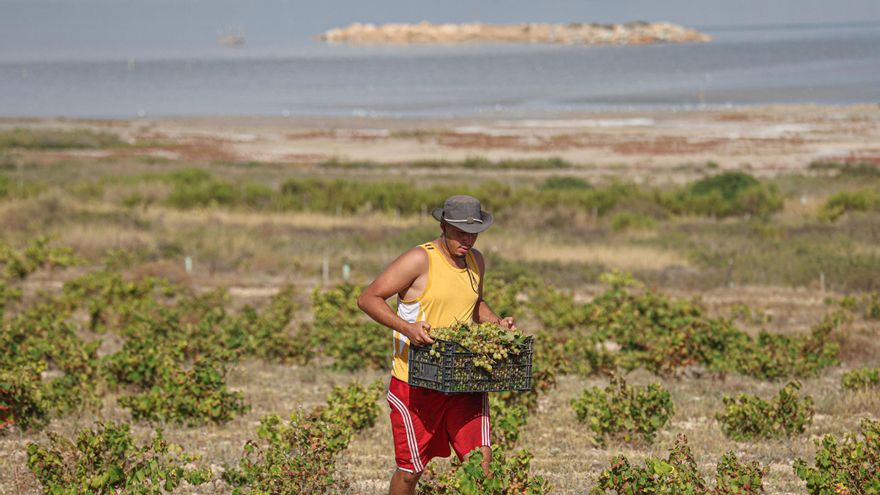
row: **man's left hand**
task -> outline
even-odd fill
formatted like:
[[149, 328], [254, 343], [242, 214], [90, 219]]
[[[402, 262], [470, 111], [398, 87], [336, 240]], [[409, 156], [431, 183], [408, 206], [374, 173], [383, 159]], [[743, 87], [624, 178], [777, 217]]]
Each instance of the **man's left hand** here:
[[501, 319], [498, 322], [499, 325], [506, 328], [511, 330], [515, 330], [516, 328], [514, 321], [514, 318], [509, 316]]

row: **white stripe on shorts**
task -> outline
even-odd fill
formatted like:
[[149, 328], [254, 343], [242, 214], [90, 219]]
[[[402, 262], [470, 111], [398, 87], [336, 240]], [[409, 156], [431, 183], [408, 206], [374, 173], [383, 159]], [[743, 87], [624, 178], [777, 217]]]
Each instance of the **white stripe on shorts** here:
[[408, 443], [414, 468], [417, 473], [424, 469], [419, 456], [418, 445], [416, 439], [412, 422], [409, 412], [403, 402], [389, 391], [388, 396], [389, 403], [396, 408], [403, 418]]
[[488, 394], [484, 392], [483, 397], [482, 424], [482, 445], [487, 446], [491, 446], [490, 424], [489, 419], [489, 407]]

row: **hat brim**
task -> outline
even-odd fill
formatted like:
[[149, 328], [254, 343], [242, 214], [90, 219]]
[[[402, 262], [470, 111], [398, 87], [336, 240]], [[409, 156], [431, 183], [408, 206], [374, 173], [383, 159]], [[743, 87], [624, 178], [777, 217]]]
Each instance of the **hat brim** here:
[[[447, 222], [448, 224], [465, 232], [470, 233], [480, 233], [488, 229], [492, 224], [494, 219], [492, 214], [482, 210], [480, 211], [482, 223], [475, 222], [470, 224], [465, 222], [457, 223]], [[434, 208], [431, 213], [433, 218], [440, 222], [444, 221], [443, 220], [442, 216], [443, 208]]]

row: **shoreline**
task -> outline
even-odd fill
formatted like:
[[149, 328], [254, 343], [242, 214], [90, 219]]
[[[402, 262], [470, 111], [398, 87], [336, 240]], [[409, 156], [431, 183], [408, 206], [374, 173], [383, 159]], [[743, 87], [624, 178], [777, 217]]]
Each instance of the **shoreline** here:
[[880, 164], [880, 106], [864, 104], [847, 106], [811, 105], [775, 105], [678, 111], [660, 110], [628, 110], [585, 112], [534, 112], [518, 117], [492, 115], [442, 118], [249, 116], [110, 119], [43, 118], [0, 117], [0, 129], [19, 127], [75, 129], [82, 128], [115, 133], [136, 147], [99, 150], [60, 150], [56, 154], [73, 158], [142, 155], [178, 160], [202, 159], [258, 162], [314, 166], [334, 161], [353, 161], [401, 165], [422, 160], [458, 161], [477, 157], [495, 161], [556, 157], [571, 163], [575, 169], [589, 168], [623, 173], [656, 170], [673, 170], [684, 165], [713, 162], [723, 169], [747, 169], [764, 176], [805, 169], [811, 162], [824, 160], [857, 161]]

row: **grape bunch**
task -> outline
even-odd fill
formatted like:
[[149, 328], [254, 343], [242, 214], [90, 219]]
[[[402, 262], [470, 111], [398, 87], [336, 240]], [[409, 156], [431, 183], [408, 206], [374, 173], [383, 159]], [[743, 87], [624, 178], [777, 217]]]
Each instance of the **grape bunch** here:
[[[519, 355], [521, 343], [527, 338], [517, 331], [504, 328], [494, 323], [469, 324], [465, 323], [458, 323], [449, 327], [432, 328], [429, 332], [432, 338], [455, 342], [477, 355], [472, 359], [475, 366], [488, 372], [492, 372], [494, 363], [507, 359], [511, 355]], [[431, 349], [428, 355], [435, 356], [440, 356], [438, 351]]]

